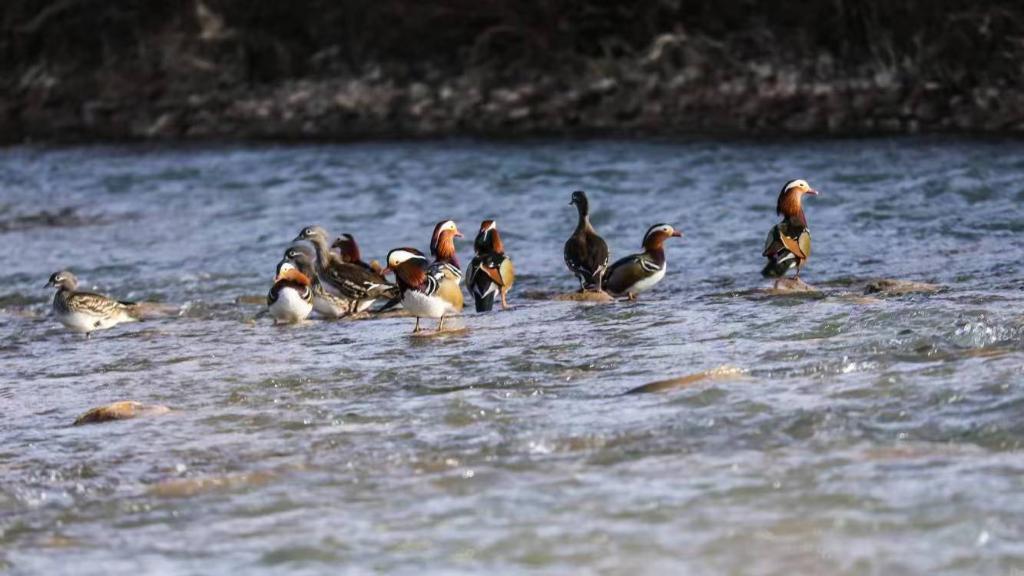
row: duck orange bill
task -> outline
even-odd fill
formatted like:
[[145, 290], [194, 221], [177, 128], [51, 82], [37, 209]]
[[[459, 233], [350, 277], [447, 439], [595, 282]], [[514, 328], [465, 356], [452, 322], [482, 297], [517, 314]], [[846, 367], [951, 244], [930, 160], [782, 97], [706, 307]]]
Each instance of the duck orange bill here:
[[684, 234], [680, 231], [676, 230], [675, 229], [671, 235], [673, 237], [682, 237], [683, 235]]
[[805, 194], [812, 195], [817, 196], [815, 195], [820, 195], [820, 192], [814, 189], [808, 189], [805, 193]]
[[304, 285], [310, 285], [310, 280], [307, 276], [296, 269], [292, 268], [284, 271], [275, 277], [275, 282], [283, 280], [292, 280]]
[[383, 276], [393, 272], [392, 268], [390, 267], [386, 267], [382, 269], [381, 269], [379, 273]]

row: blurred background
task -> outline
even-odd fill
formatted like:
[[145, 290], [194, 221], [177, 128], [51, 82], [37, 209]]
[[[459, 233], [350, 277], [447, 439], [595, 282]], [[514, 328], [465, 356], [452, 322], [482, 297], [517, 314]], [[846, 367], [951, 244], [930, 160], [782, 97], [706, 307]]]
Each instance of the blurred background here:
[[951, 132], [1019, 133], [1024, 130], [1024, 6], [1018, 0], [882, 0], [799, 2], [784, 0], [640, 0], [628, 3], [593, 0], [160, 0], [6, 0], [0, 9], [0, 136], [4, 141], [157, 138], [220, 139], [253, 138], [335, 140], [385, 136], [745, 133], [862, 133]]

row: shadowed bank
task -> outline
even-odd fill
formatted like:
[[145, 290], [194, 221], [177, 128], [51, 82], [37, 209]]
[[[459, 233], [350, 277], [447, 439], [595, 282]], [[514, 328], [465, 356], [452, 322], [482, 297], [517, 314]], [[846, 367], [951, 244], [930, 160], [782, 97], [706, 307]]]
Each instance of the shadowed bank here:
[[143, 138], [200, 139], [349, 139], [381, 137], [716, 133], [823, 133], [984, 132], [1017, 134], [1024, 130], [1022, 81], [1024, 6], [1015, 1], [926, 0], [796, 3], [782, 0], [701, 2], [658, 0], [612, 3], [591, 0], [299, 1], [190, 0], [101, 2], [93, 0], [8, 0], [0, 10], [0, 136], [4, 141]]

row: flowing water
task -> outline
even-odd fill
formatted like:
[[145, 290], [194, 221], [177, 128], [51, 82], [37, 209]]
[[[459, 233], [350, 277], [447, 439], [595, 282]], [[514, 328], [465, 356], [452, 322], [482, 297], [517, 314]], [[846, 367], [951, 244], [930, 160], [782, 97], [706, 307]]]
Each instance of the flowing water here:
[[[14, 148], [0, 156], [0, 235], [5, 256], [0, 278], [0, 568], [15, 574], [212, 573], [478, 573], [1011, 574], [1024, 572], [1024, 271], [1022, 264], [1024, 142], [876, 138], [848, 141], [638, 143], [621, 141], [496, 143], [438, 142], [322, 146]], [[381, 260], [390, 248], [407, 245], [426, 249], [434, 222], [454, 218], [469, 238], [458, 246], [465, 264], [480, 219], [495, 218], [519, 273], [510, 312], [463, 316], [468, 333], [411, 339], [412, 319], [399, 317], [275, 327], [246, 296], [264, 297], [280, 253], [305, 224], [357, 235], [367, 256]], [[562, 263], [562, 244], [576, 224], [568, 194], [576, 188], [590, 192], [596, 226], [618, 257], [637, 251], [646, 227], [663, 220], [685, 231], [667, 244], [669, 271], [663, 282], [636, 302], [601, 305], [523, 298], [529, 292], [569, 292], [577, 286]], [[815, 250], [803, 276], [823, 294], [767, 296], [760, 254], [782, 183], [801, 176], [824, 193], [805, 202]], [[49, 315], [48, 275], [64, 266], [78, 274], [84, 287], [128, 299], [167, 302], [180, 308], [178, 316], [116, 327], [87, 339], [64, 331]], [[170, 414], [85, 426], [70, 425], [87, 408], [126, 399], [169, 406]], [[884, 277], [940, 284], [936, 293], [864, 297], [863, 282]], [[724, 375], [652, 394], [623, 394], [639, 385], [719, 368]]]

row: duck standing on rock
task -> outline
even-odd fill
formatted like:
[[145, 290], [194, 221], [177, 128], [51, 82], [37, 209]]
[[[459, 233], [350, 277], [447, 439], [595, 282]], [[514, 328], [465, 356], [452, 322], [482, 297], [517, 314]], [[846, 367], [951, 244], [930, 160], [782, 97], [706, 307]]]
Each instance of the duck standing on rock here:
[[133, 322], [139, 320], [137, 313], [137, 305], [133, 302], [119, 301], [100, 294], [78, 291], [78, 280], [70, 271], [62, 270], [51, 275], [45, 287], [56, 287], [57, 291], [54, 297], [52, 306], [55, 316], [60, 323], [73, 332], [84, 333], [88, 339], [92, 331], [106, 329], [125, 322]]
[[434, 259], [431, 267], [442, 270], [447, 276], [461, 283], [463, 277], [456, 251], [454, 239], [464, 237], [459, 231], [455, 222], [450, 219], [436, 223], [430, 243], [430, 252]]
[[357, 264], [342, 261], [331, 254], [328, 244], [328, 233], [320, 226], [309, 226], [300, 231], [294, 241], [307, 241], [312, 244], [316, 254], [315, 272], [326, 293], [339, 298], [338, 303], [342, 305], [339, 315], [345, 315], [366, 311], [377, 299], [394, 297], [397, 293], [396, 287], [388, 282], [382, 275]]
[[307, 319], [314, 307], [314, 295], [312, 284], [316, 276], [310, 254], [289, 248], [285, 258], [278, 264], [274, 281], [267, 297], [268, 310], [275, 323], [298, 323]]
[[667, 266], [663, 244], [667, 238], [683, 236], [681, 232], [675, 230], [672, 226], [662, 223], [650, 227], [643, 238], [642, 245], [644, 252], [625, 257], [617, 261], [609, 267], [603, 281], [605, 290], [615, 296], [627, 296], [629, 300], [635, 300], [637, 294], [652, 287], [664, 278]]
[[[780, 279], [791, 268], [796, 268], [795, 280], [799, 282], [799, 275], [811, 252], [811, 237], [801, 201], [805, 195], [817, 196], [819, 192], [811, 188], [807, 181], [802, 179], [795, 179], [786, 183], [779, 195], [777, 203], [777, 212], [783, 219], [771, 229], [766, 239], [763, 255], [769, 260], [762, 271], [762, 276]], [[777, 279], [774, 286], [778, 287], [779, 281]]]
[[609, 252], [607, 244], [604, 239], [597, 234], [589, 219], [589, 201], [584, 191], [574, 191], [572, 195], [570, 205], [575, 205], [578, 212], [578, 222], [577, 227], [564, 246], [564, 257], [566, 265], [580, 281], [581, 292], [590, 291], [602, 292], [602, 277], [608, 266], [609, 258]]
[[464, 305], [461, 284], [463, 277], [455, 247], [454, 239], [463, 237], [454, 221], [447, 220], [438, 223], [435, 227], [430, 244], [430, 251], [434, 259], [428, 268], [428, 274], [438, 278], [440, 283], [438, 288], [445, 300], [449, 302], [457, 313], [462, 311]]
[[420, 318], [439, 318], [438, 332], [442, 332], [445, 318], [449, 315], [459, 313], [462, 308], [462, 295], [459, 289], [456, 299], [454, 291], [442, 287], [451, 281], [445, 278], [443, 270], [429, 265], [426, 257], [416, 249], [405, 247], [391, 250], [388, 255], [384, 273], [394, 272], [404, 308], [417, 318], [413, 333], [420, 332]]
[[513, 261], [504, 254], [504, 247], [494, 220], [484, 220], [474, 242], [475, 255], [466, 272], [467, 284], [474, 298], [476, 312], [492, 311], [496, 293], [500, 295], [502, 309], [508, 310], [507, 295], [513, 284], [515, 276]]

